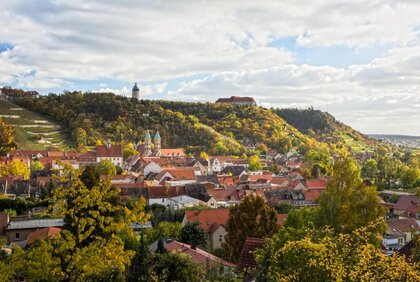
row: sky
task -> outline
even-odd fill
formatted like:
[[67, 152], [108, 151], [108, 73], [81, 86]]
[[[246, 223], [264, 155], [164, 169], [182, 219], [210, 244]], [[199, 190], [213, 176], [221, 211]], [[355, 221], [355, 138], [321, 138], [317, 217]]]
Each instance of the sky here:
[[235, 95], [254, 97], [258, 104], [265, 107], [300, 108], [312, 107], [331, 113], [339, 120], [364, 133], [420, 135], [420, 0], [316, 0], [248, 1], [244, 0], [216, 1], [91, 0], [0, 0], [0, 85], [38, 91], [43, 94], [60, 93], [65, 90], [98, 91], [110, 91], [120, 95], [130, 96], [134, 82], [139, 83], [142, 98], [205, 102]]

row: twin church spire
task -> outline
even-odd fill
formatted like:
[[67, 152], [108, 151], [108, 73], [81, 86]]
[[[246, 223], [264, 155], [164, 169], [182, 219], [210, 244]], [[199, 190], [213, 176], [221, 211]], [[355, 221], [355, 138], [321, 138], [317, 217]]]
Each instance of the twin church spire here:
[[144, 147], [143, 156], [160, 156], [161, 154], [161, 138], [158, 130], [156, 132], [153, 139], [153, 144], [154, 146], [152, 151], [152, 139], [149, 130], [147, 130], [146, 133], [144, 140]]

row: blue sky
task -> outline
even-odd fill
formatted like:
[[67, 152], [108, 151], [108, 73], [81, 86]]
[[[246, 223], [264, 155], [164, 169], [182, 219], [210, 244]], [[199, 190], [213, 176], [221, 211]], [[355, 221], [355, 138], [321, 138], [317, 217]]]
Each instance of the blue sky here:
[[143, 98], [206, 102], [233, 95], [253, 96], [259, 104], [268, 107], [314, 107], [331, 113], [340, 120], [365, 133], [378, 133], [420, 135], [420, 35], [420, 1], [352, 1], [348, 0], [280, 1], [183, 1], [159, 2], [120, 0], [89, 1], [39, 0], [29, 1], [3, 1], [0, 13], [0, 84], [47, 93], [67, 90], [96, 91], [111, 91], [128, 97], [135, 81], [139, 83]]

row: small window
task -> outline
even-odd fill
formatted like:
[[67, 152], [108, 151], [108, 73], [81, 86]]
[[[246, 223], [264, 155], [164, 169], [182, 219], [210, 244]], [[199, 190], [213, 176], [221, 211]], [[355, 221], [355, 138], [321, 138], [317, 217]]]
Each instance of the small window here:
[[162, 199], [162, 202], [164, 202], [164, 199]]
[[18, 233], [15, 233], [15, 238], [16, 240], [20, 239], [20, 233], [16, 232]]
[[222, 242], [223, 240], [223, 235], [219, 235], [219, 242]]

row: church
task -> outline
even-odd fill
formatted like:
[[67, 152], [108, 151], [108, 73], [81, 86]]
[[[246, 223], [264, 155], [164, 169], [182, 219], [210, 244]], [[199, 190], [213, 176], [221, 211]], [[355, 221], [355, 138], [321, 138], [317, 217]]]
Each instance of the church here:
[[133, 144], [135, 148], [140, 154], [140, 156], [145, 157], [160, 157], [179, 158], [186, 157], [186, 154], [183, 148], [175, 148], [163, 149], [161, 143], [162, 140], [159, 131], [156, 131], [152, 141], [152, 138], [149, 130], [147, 130], [144, 139], [143, 144], [140, 139], [136, 139]]
[[153, 149], [152, 146], [152, 139], [149, 130], [147, 130], [146, 133], [144, 140], [144, 143], [141, 143], [140, 140], [136, 140], [134, 143], [135, 148], [139, 151], [140, 155], [146, 157], [159, 157], [162, 155], [161, 150], [161, 138], [158, 130], [156, 132], [153, 139]]

